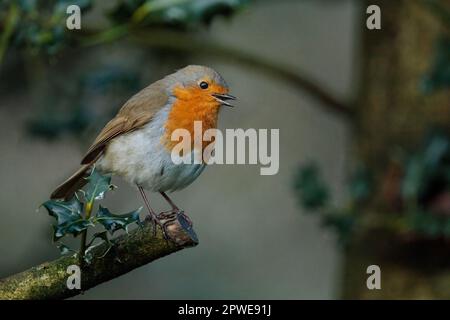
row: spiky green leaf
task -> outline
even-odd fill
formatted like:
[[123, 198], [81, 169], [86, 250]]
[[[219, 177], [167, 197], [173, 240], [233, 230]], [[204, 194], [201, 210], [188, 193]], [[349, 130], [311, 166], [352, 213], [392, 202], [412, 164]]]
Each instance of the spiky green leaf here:
[[91, 203], [95, 200], [99, 200], [103, 199], [105, 192], [114, 188], [111, 184], [111, 175], [103, 175], [98, 172], [95, 168], [91, 172], [90, 176], [87, 178], [89, 183], [85, 190], [84, 194], [87, 202], [91, 202]]
[[47, 210], [50, 215], [56, 218], [58, 226], [67, 222], [72, 221], [75, 219], [81, 218], [81, 215], [83, 207], [83, 203], [79, 201], [78, 197], [73, 197], [70, 201], [49, 200], [42, 204]]
[[133, 223], [140, 224], [139, 213], [142, 208], [140, 208], [129, 213], [120, 215], [113, 214], [106, 208], [99, 206], [99, 209], [95, 217], [95, 221], [101, 223], [107, 231], [108, 230], [112, 235], [116, 231], [121, 229], [126, 230], [129, 225]]
[[45, 202], [43, 206], [47, 209], [48, 213], [56, 219], [56, 224], [53, 225], [54, 233], [54, 242], [63, 237], [67, 234], [71, 234], [75, 237], [92, 224], [89, 220], [85, 220], [81, 215], [83, 205], [76, 196], [69, 201], [50, 200]]

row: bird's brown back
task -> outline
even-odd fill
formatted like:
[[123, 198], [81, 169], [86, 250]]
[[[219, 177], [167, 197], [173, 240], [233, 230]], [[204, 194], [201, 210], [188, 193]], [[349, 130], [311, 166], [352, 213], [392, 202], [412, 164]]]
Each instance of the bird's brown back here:
[[168, 100], [168, 96], [166, 92], [166, 87], [164, 83], [164, 78], [143, 89], [128, 100], [122, 107], [114, 118], [106, 124], [106, 125], [97, 137], [94, 142], [88, 150], [81, 163], [82, 164], [89, 164], [96, 160], [111, 140], [118, 136], [135, 130], [150, 122], [155, 114], [167, 104]]

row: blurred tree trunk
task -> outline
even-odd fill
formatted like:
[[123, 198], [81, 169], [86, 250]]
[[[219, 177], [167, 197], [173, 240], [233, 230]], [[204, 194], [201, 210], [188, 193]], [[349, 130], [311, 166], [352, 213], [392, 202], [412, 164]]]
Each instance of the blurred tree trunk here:
[[[377, 178], [383, 177], [388, 167], [396, 159], [389, 159], [400, 149], [410, 149], [420, 142], [430, 126], [450, 124], [450, 93], [444, 90], [428, 95], [424, 94], [420, 89], [420, 82], [423, 76], [430, 67], [434, 51], [436, 41], [445, 28], [443, 21], [438, 19], [421, 0], [382, 0], [378, 1], [366, 1], [364, 12], [369, 4], [378, 4], [382, 9], [382, 30], [367, 30], [363, 20], [364, 33], [363, 38], [363, 56], [360, 94], [355, 122], [355, 151], [358, 158], [375, 172]], [[437, 241], [416, 241], [406, 242], [391, 234], [380, 236], [380, 232], [373, 234], [367, 232], [354, 238], [346, 253], [344, 271], [343, 298], [450, 298], [450, 245]], [[368, 290], [366, 286], [367, 275], [366, 268], [373, 264], [381, 267], [381, 290]], [[376, 198], [369, 210], [383, 213]]]

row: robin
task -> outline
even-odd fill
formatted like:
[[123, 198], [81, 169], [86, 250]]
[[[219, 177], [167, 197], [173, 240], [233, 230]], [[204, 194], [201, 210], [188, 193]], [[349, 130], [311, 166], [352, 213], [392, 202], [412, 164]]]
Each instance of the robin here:
[[[183, 214], [166, 193], [185, 188], [201, 174], [205, 167], [205, 162], [175, 164], [171, 157], [171, 150], [179, 142], [170, 140], [172, 132], [177, 129], [186, 129], [193, 135], [194, 129], [194, 121], [201, 121], [203, 130], [216, 128], [219, 109], [223, 106], [232, 106], [229, 101], [237, 98], [227, 93], [230, 89], [220, 74], [212, 69], [204, 66], [190, 65], [153, 83], [136, 94], [125, 103], [114, 118], [107, 123], [87, 152], [81, 162], [81, 168], [59, 186], [51, 195], [52, 199], [71, 199], [76, 191], [87, 183], [86, 179], [94, 165], [102, 174], [111, 174], [121, 177], [131, 184], [137, 186], [152, 220], [164, 229], [157, 215], [151, 207], [144, 190], [159, 192], [175, 211]], [[203, 144], [197, 147], [193, 145], [192, 152], [202, 151], [194, 148], [205, 148]]]

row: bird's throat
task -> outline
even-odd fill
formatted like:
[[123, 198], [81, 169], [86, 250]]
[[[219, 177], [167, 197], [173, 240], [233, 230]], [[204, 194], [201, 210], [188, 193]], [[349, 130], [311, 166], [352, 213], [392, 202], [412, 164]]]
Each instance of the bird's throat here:
[[[171, 137], [173, 132], [178, 129], [183, 129], [187, 130], [192, 138], [191, 148], [194, 148], [194, 134], [200, 134], [194, 131], [194, 124], [197, 120], [201, 122], [202, 131], [204, 132], [209, 129], [216, 128], [217, 124], [218, 113], [220, 105], [215, 99], [207, 97], [200, 91], [193, 89], [175, 89], [175, 95], [177, 98], [170, 109], [165, 126], [165, 133], [163, 137], [163, 143], [169, 152], [176, 145], [180, 142], [178, 141], [172, 141]], [[202, 149], [212, 142], [209, 141], [202, 141]]]

